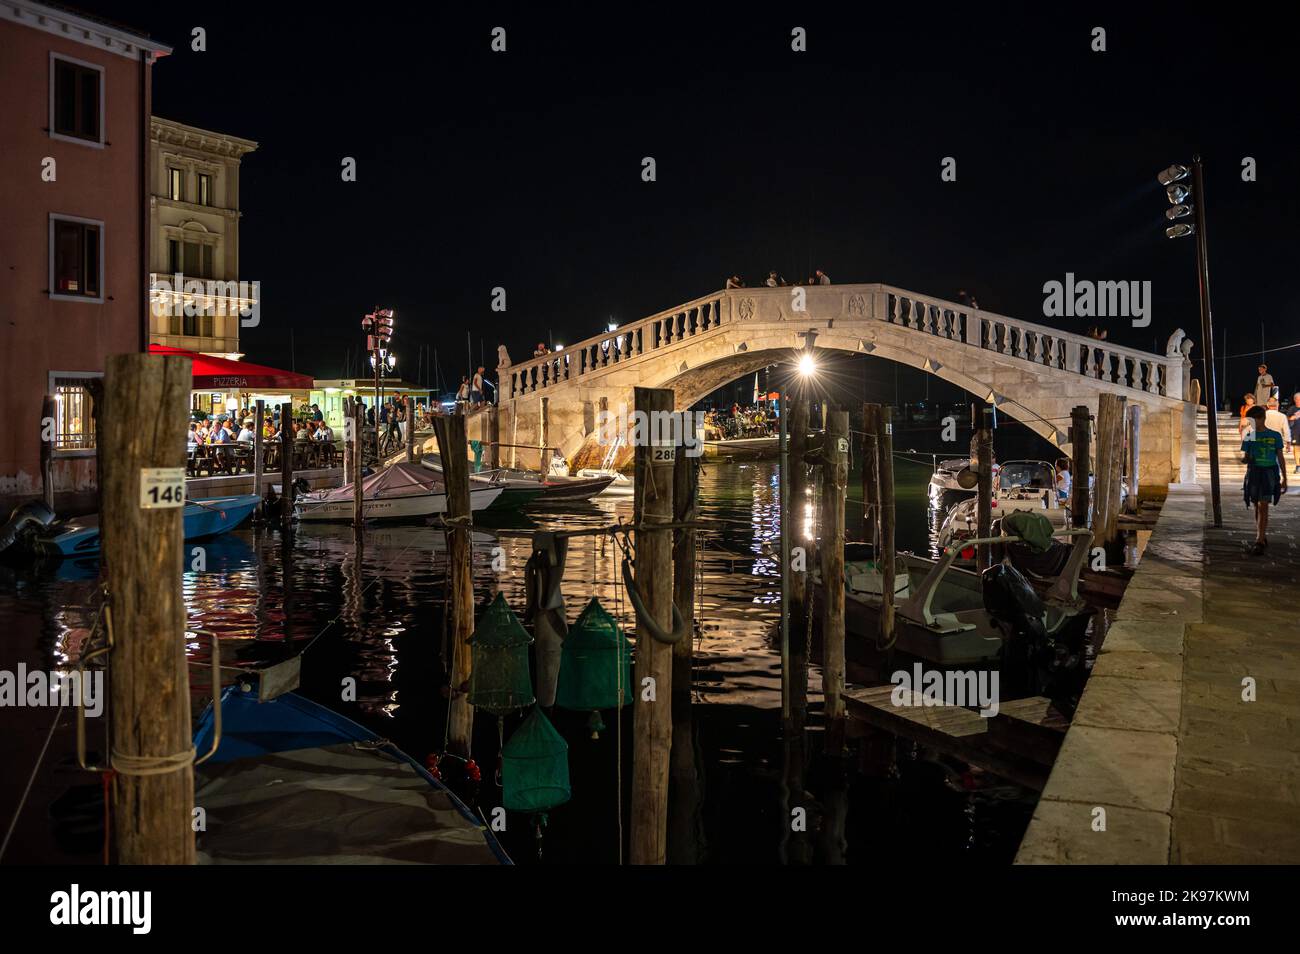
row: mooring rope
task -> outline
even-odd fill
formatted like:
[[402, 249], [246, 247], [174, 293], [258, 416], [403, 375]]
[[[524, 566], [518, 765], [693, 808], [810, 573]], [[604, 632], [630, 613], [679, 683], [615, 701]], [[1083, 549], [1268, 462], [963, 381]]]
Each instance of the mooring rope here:
[[18, 820], [22, 813], [40, 767], [43, 762], [56, 729], [61, 722], [64, 710], [62, 706], [59, 706], [47, 734], [44, 742], [35, 762], [8, 828], [4, 839], [0, 846], [0, 859], [2, 859], [9, 844], [16, 827]]

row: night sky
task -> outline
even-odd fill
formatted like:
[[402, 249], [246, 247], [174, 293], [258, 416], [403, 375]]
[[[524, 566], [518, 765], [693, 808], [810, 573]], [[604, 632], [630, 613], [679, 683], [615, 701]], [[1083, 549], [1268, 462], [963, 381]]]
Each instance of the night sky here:
[[[1155, 173], [1199, 151], [1206, 159], [1211, 277], [1218, 352], [1226, 330], [1230, 395], [1252, 386], [1262, 338], [1270, 349], [1300, 341], [1296, 286], [1296, 128], [1290, 36], [1244, 7], [1233, 20], [1206, 20], [1200, 10], [1163, 4], [1136, 20], [1131, 12], [906, 7], [916, 14], [842, 8], [736, 6], [731, 12], [650, 4], [456, 11], [443, 4], [302, 5], [231, 2], [200, 11], [176, 4], [80, 3], [81, 8], [145, 31], [177, 49], [154, 69], [155, 114], [260, 142], [242, 168], [241, 278], [262, 281], [262, 324], [241, 337], [247, 358], [331, 378], [342, 373], [346, 349], [363, 344], [358, 319], [375, 304], [396, 308], [399, 370], [414, 378], [416, 345], [437, 347], [443, 377], [465, 374], [467, 329], [492, 368], [499, 342], [519, 361], [539, 338], [568, 343], [721, 288], [733, 271], [757, 284], [770, 268], [794, 280], [823, 267], [836, 282], [881, 281], [949, 299], [970, 288], [984, 308], [1077, 331], [1102, 322], [1112, 342], [1159, 351], [1175, 326], [1200, 339], [1193, 240], [1164, 238], [1166, 200]], [[1134, 330], [1127, 320], [1043, 319], [1043, 283], [1070, 273], [1092, 280], [1151, 280], [1152, 327]], [[1300, 388], [1300, 348], [1267, 359], [1285, 394]], [[509, 52], [490, 52], [490, 30], [505, 26]], [[793, 26], [807, 28], [808, 53], [790, 51]], [[489, 310], [493, 286], [507, 288], [508, 312]], [[340, 181], [343, 156], [358, 160], [358, 182]], [[207, 52], [189, 49], [193, 26], [207, 29]], [[1107, 52], [1090, 50], [1094, 26], [1106, 27]], [[957, 182], [941, 182], [940, 162], [957, 160]], [[1256, 159], [1259, 181], [1242, 182], [1241, 161]], [[657, 182], [640, 179], [644, 156], [656, 158]]]

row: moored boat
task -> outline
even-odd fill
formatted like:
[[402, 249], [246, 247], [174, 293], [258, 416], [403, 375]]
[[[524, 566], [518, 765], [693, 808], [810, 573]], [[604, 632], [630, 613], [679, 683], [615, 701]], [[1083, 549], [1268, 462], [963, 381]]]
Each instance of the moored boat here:
[[[502, 468], [471, 474], [471, 487], [475, 486], [476, 482], [499, 488], [504, 492], [516, 492], [527, 495], [524, 502], [536, 505], [588, 500], [602, 493], [614, 480], [613, 476], [573, 477], [556, 473], [544, 477], [534, 473]], [[443, 469], [438, 454], [426, 454], [421, 462], [423, 467], [440, 475]], [[495, 509], [503, 509], [499, 504]]]
[[[208, 539], [224, 533], [237, 527], [249, 517], [262, 501], [256, 494], [188, 500], [182, 509], [185, 541]], [[100, 519], [98, 513], [85, 516], [56, 520], [25, 538], [28, 548], [43, 556], [82, 557], [98, 554], [101, 548]]]
[[201, 717], [195, 737], [195, 751], [206, 754], [218, 739], [214, 754], [195, 768], [195, 802], [206, 809], [206, 825], [198, 840], [198, 861], [207, 864], [398, 864], [495, 865], [512, 863], [486, 824], [418, 762], [372, 731], [293, 692], [262, 702], [236, 684], [221, 694], [219, 734], [213, 705]]
[[[446, 513], [447, 507], [445, 484], [441, 476], [417, 464], [398, 463], [374, 474], [364, 480], [362, 490], [362, 517], [366, 520], [420, 520]], [[354, 490], [351, 484], [339, 488], [300, 495], [295, 501], [298, 518], [303, 521], [347, 521], [354, 518]], [[475, 512], [485, 510], [503, 493], [501, 487], [471, 482], [470, 493], [471, 510]]]

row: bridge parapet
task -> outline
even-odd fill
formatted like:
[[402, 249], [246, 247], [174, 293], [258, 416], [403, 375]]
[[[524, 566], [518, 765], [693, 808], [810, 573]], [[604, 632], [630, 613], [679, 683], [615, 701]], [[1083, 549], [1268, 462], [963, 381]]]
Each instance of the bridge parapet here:
[[879, 283], [848, 285], [743, 288], [720, 291], [592, 337], [560, 351], [499, 369], [502, 379], [509, 373], [509, 384], [502, 387], [503, 397], [512, 400], [611, 372], [645, 356], [717, 334], [738, 323], [757, 326], [780, 322], [829, 323], [838, 329], [848, 322], [879, 321], [1066, 374], [1094, 378], [1111, 385], [1184, 401], [1189, 363], [1181, 352], [1163, 355], [1148, 353]]
[[1182, 353], [1159, 355], [1117, 345], [1073, 333], [926, 296], [895, 287], [880, 285], [873, 317], [925, 333], [1064, 372], [1098, 379], [1104, 382], [1180, 400], [1184, 399], [1187, 362]]
[[622, 365], [641, 356], [717, 329], [730, 319], [728, 293], [721, 291], [589, 338], [556, 352], [498, 369], [502, 377], [509, 371], [510, 387], [502, 389], [505, 396], [513, 398], [540, 391]]

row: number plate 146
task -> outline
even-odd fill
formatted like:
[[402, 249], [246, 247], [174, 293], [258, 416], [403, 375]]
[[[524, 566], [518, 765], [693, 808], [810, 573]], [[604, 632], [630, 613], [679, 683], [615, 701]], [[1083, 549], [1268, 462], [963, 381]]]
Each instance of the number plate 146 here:
[[140, 509], [178, 508], [183, 506], [185, 501], [185, 468], [142, 468], [140, 483]]

